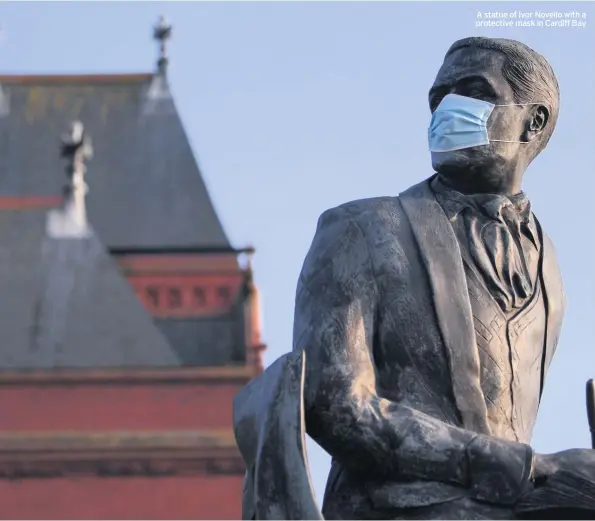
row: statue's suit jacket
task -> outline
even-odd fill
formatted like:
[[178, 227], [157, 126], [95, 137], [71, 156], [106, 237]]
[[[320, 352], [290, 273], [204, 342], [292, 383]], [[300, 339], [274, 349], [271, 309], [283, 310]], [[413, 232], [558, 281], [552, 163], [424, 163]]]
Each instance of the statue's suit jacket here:
[[[531, 473], [532, 450], [524, 444], [492, 437], [487, 417], [487, 405], [480, 386], [480, 369], [472, 314], [459, 246], [449, 221], [431, 191], [427, 180], [397, 196], [355, 201], [323, 213], [298, 281], [294, 328], [294, 353], [307, 353], [303, 396], [307, 431], [334, 459], [322, 509], [326, 518], [369, 518], [389, 509], [423, 506], [465, 497], [496, 504], [513, 505], [525, 489]], [[545, 376], [558, 341], [566, 303], [555, 253], [549, 237], [542, 233], [543, 252], [541, 270], [548, 318], [543, 360]], [[294, 444], [300, 432], [285, 431]]]
[[305, 370], [304, 363], [305, 353], [290, 353], [277, 359], [262, 375], [251, 382], [234, 398], [234, 429], [237, 442], [247, 468], [243, 488], [242, 519], [322, 519], [312, 488], [306, 455], [303, 392]]

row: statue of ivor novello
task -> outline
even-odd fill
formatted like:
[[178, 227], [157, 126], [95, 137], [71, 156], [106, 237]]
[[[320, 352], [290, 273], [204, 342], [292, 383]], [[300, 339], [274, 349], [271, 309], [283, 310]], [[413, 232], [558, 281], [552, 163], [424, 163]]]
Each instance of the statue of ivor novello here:
[[543, 488], [553, 499], [559, 482], [579, 469], [595, 469], [594, 451], [577, 449], [552, 455], [536, 455], [530, 445], [546, 375], [557, 346], [565, 309], [565, 297], [554, 247], [535, 215], [521, 185], [526, 168], [549, 143], [559, 112], [559, 89], [555, 74], [546, 59], [522, 43], [510, 40], [475, 37], [456, 41], [448, 51], [428, 96], [432, 115], [427, 137], [434, 174], [399, 195], [352, 201], [323, 213], [299, 278], [296, 298], [293, 352], [280, 358], [236, 397], [234, 415], [236, 438], [246, 463], [243, 514], [245, 519], [322, 519], [311, 489], [304, 444], [305, 431], [333, 457], [322, 509], [324, 519], [515, 519], [527, 513], [518, 507]]

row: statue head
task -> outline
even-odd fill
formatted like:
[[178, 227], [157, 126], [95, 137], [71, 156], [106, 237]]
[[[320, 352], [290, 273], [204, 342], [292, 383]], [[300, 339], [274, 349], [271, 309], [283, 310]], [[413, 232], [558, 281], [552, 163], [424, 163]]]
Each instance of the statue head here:
[[546, 146], [554, 130], [559, 110], [559, 88], [555, 74], [546, 59], [523, 43], [514, 40], [473, 37], [457, 41], [449, 48], [429, 94], [429, 104], [433, 114], [447, 94], [455, 94], [495, 104], [487, 121], [487, 132], [490, 143], [450, 151], [432, 152], [432, 164], [434, 169], [448, 180], [477, 192], [519, 192], [523, 174], [530, 163]]

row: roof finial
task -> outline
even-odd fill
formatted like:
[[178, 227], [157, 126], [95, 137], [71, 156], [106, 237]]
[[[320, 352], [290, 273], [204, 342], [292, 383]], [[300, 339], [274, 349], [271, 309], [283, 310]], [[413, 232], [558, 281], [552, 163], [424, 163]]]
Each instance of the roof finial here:
[[159, 42], [159, 58], [157, 64], [158, 73], [165, 76], [168, 60], [166, 53], [166, 41], [171, 37], [172, 25], [167, 22], [166, 17], [161, 15], [158, 23], [154, 26], [153, 35], [154, 39]]
[[93, 150], [90, 138], [85, 133], [83, 124], [79, 121], [75, 121], [71, 125], [70, 133], [62, 137], [62, 146], [61, 151], [62, 157], [68, 158], [68, 165], [66, 170], [68, 177], [68, 182], [65, 188], [65, 211], [76, 225], [82, 229], [86, 228], [87, 221], [85, 199], [88, 188], [84, 178], [86, 171], [86, 166], [84, 161], [92, 158], [93, 154]]

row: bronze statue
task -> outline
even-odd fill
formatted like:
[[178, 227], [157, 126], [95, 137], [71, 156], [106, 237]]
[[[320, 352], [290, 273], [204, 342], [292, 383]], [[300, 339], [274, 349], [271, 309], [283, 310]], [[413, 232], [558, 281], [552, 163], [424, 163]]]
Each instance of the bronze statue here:
[[[542, 56], [518, 41], [473, 37], [453, 43], [428, 95], [432, 116], [428, 138], [435, 175], [397, 196], [353, 201], [323, 213], [297, 284], [293, 353], [281, 358], [236, 398], [234, 417], [237, 442], [246, 462], [244, 519], [319, 518], [311, 492], [304, 445], [304, 429], [333, 457], [322, 512], [326, 519], [514, 519], [544, 508], [543, 490], [550, 499], [566, 483], [595, 483], [595, 451], [578, 449], [553, 455], [538, 455], [529, 447], [545, 379], [557, 345], [565, 309], [565, 299], [554, 247], [533, 212], [521, 185], [526, 168], [546, 146], [554, 130], [559, 110], [559, 87], [552, 68]], [[552, 508], [570, 507], [561, 514], [581, 516], [568, 505], [554, 502]]]

